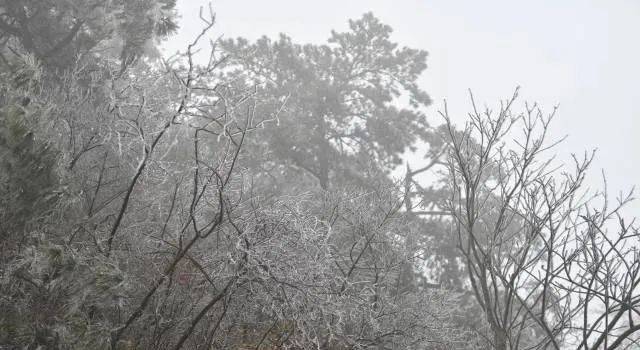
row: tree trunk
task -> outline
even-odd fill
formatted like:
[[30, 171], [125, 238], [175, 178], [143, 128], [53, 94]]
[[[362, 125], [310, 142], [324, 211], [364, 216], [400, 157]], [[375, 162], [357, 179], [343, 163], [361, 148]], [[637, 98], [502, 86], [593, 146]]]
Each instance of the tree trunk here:
[[493, 343], [494, 349], [499, 350], [507, 350], [507, 335], [505, 330], [501, 328], [497, 327], [492, 327], [493, 335]]
[[329, 184], [329, 157], [331, 150], [331, 146], [327, 140], [326, 136], [327, 134], [327, 128], [325, 118], [325, 111], [321, 107], [317, 112], [317, 118], [318, 122], [316, 136], [317, 148], [318, 152], [317, 156], [318, 162], [318, 177], [322, 190], [328, 190]]

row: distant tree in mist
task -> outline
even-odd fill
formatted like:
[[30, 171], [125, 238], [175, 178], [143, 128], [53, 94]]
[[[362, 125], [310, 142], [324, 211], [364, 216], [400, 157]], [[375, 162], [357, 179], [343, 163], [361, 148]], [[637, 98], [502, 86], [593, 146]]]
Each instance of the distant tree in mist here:
[[257, 84], [258, 94], [264, 97], [263, 104], [270, 108], [269, 102], [278, 104], [286, 100], [279, 115], [279, 124], [261, 134], [262, 159], [255, 160], [264, 163], [263, 167], [270, 166], [272, 175], [282, 173], [285, 179], [307, 177], [310, 183], [326, 190], [344, 183], [365, 183], [366, 174], [372, 168], [386, 173], [401, 163], [401, 155], [418, 141], [431, 141], [431, 132], [424, 113], [424, 108], [431, 103], [429, 96], [418, 87], [417, 80], [426, 67], [427, 52], [399, 46], [390, 40], [391, 29], [369, 13], [360, 18], [349, 22], [349, 32], [332, 32], [327, 44], [297, 44], [283, 33], [277, 41], [264, 37], [252, 44], [244, 39], [222, 41], [221, 45], [229, 54], [226, 65], [249, 84]]

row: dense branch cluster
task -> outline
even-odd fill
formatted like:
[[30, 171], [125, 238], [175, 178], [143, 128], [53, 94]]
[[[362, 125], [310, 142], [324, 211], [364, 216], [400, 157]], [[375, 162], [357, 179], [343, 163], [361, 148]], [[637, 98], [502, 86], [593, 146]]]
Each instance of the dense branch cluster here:
[[571, 169], [557, 168], [552, 157], [545, 156], [558, 142], [546, 142], [550, 123], [556, 111], [547, 116], [536, 106], [527, 106], [523, 114], [512, 114], [512, 107], [518, 92], [509, 100], [504, 102], [496, 115], [487, 109], [483, 112], [474, 109], [469, 122], [462, 131], [454, 130], [446, 110], [442, 113], [448, 126], [451, 143], [448, 165], [450, 181], [450, 197], [446, 205], [453, 218], [452, 225], [467, 266], [470, 286], [488, 321], [492, 346], [498, 349], [542, 348], [612, 349], [635, 344], [639, 302], [636, 288], [640, 281], [640, 261], [637, 254], [639, 228], [621, 218], [620, 210], [631, 198], [631, 194], [621, 197], [612, 208], [606, 191], [592, 196], [583, 189], [584, 178], [594, 155], [574, 156]]

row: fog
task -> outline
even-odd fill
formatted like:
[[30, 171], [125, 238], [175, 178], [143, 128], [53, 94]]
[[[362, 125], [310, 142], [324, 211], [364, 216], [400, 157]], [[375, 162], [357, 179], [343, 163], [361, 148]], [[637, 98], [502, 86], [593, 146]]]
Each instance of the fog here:
[[638, 130], [640, 63], [640, 2], [622, 1], [507, 2], [503, 1], [217, 1], [211, 4], [197, 0], [0, 0], [0, 349], [57, 350], [247, 350], [561, 350], [637, 349], [640, 342], [640, 223], [635, 221], [640, 205], [630, 190], [640, 179]]

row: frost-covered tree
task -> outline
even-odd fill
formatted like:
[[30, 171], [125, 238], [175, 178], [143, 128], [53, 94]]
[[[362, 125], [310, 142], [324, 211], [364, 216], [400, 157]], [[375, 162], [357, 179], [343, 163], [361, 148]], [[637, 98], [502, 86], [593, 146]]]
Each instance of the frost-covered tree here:
[[446, 120], [451, 147], [448, 156], [450, 196], [445, 207], [451, 214], [451, 233], [458, 237], [458, 247], [462, 254], [468, 273], [467, 281], [487, 321], [487, 344], [494, 349], [605, 349], [632, 348], [637, 342], [640, 327], [636, 324], [640, 303], [636, 289], [640, 281], [640, 261], [637, 251], [639, 229], [633, 220], [624, 219], [620, 209], [632, 199], [631, 194], [620, 196], [616, 202], [610, 201], [606, 189], [592, 194], [585, 189], [585, 179], [594, 154], [575, 156], [569, 166], [556, 165], [552, 151], [559, 141], [549, 140], [550, 126], [556, 110], [547, 115], [536, 105], [528, 105], [520, 114], [513, 110], [517, 92], [496, 111], [473, 109], [462, 130], [456, 130], [446, 110], [442, 114]]
[[199, 66], [194, 59], [197, 43], [213, 25], [213, 19], [204, 22], [205, 30], [184, 53], [162, 62], [132, 60], [121, 74], [94, 67], [111, 67], [113, 55], [90, 54], [81, 59], [82, 64], [57, 69], [37, 52], [24, 47], [5, 65], [0, 128], [1, 188], [0, 214], [14, 223], [1, 222], [3, 255], [0, 261], [0, 346], [14, 348], [91, 349], [190, 349], [287, 348], [294, 349], [341, 348], [420, 347], [435, 343], [440, 348], [460, 345], [450, 322], [457, 297], [444, 290], [420, 291], [397, 287], [406, 266], [412, 264], [400, 237], [411, 229], [402, 210], [402, 193], [385, 180], [373, 194], [368, 191], [262, 196], [264, 181], [254, 181], [254, 140], [275, 123], [282, 109], [262, 107], [279, 99], [237, 84], [221, 71], [225, 57], [214, 44], [210, 60]]
[[1, 0], [0, 5], [0, 37], [2, 60], [7, 64], [11, 59], [10, 54], [23, 51], [36, 56], [47, 68], [66, 69], [78, 63], [77, 61], [93, 55], [110, 56], [118, 60], [122, 71], [143, 55], [151, 53], [154, 49], [154, 40], [165, 37], [177, 29], [174, 10], [176, 0], [112, 0], [104, 1], [52, 0]]

